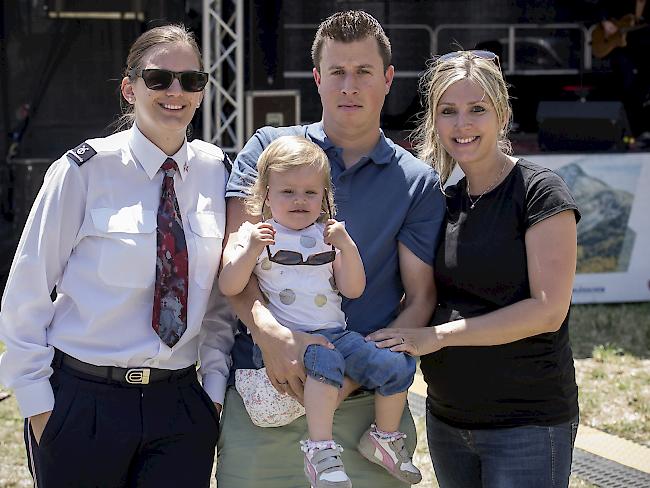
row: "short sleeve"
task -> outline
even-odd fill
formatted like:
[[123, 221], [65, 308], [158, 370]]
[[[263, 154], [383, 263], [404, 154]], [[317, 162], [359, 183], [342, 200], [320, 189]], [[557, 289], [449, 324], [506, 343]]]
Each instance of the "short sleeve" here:
[[277, 127], [266, 126], [257, 130], [238, 154], [232, 166], [232, 170], [226, 188], [226, 198], [231, 197], [235, 197], [244, 198], [248, 196], [251, 188], [255, 182], [258, 175], [257, 168], [257, 162], [264, 149], [274, 140], [283, 135], [302, 135], [306, 137], [305, 132], [305, 126]]
[[236, 197], [245, 198], [249, 193], [249, 189], [253, 186], [258, 174], [256, 167], [258, 158], [270, 141], [266, 136], [262, 130], [258, 130], [249, 140], [244, 147], [238, 154], [232, 166], [232, 170], [226, 188], [226, 197]]
[[526, 202], [526, 229], [545, 219], [566, 210], [573, 210], [576, 218], [577, 223], [581, 216], [577, 205], [566, 184], [560, 176], [550, 170], [545, 169], [536, 173], [532, 176], [527, 189]]
[[435, 251], [440, 234], [441, 226], [444, 217], [445, 207], [444, 197], [440, 189], [439, 181], [436, 173], [431, 168], [427, 174], [416, 182], [411, 189], [411, 196], [412, 202], [410, 206], [404, 223], [398, 234], [398, 240], [402, 243], [421, 260], [427, 264], [433, 266]]

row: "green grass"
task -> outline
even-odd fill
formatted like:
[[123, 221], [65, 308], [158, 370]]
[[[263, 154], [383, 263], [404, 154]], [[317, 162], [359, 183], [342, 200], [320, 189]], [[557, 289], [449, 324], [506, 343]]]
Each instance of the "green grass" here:
[[631, 304], [583, 305], [572, 307], [570, 335], [574, 354], [581, 412], [581, 423], [650, 447], [650, 303]]
[[[650, 303], [635, 304], [595, 305], [578, 305], [572, 307], [570, 332], [576, 367], [582, 423], [650, 447]], [[22, 434], [23, 421], [20, 417], [15, 399], [12, 395], [0, 405], [0, 488], [32, 487], [31, 478], [27, 469]], [[424, 481], [418, 486], [438, 488], [426, 445], [424, 419], [417, 418], [418, 441], [415, 461], [423, 471]], [[570, 488], [592, 488], [591, 484], [572, 476]], [[0, 352], [5, 349], [0, 342]], [[217, 487], [213, 479], [212, 488]]]
[[571, 309], [570, 336], [575, 359], [580, 359], [593, 357], [595, 349], [599, 347], [613, 348], [623, 353], [642, 359], [650, 359], [650, 302], [626, 304], [574, 305]]

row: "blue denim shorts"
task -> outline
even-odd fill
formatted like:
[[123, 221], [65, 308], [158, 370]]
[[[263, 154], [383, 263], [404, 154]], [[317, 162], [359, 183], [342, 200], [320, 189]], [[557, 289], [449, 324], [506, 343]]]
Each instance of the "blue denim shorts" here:
[[[315, 333], [325, 336], [336, 348], [329, 349], [319, 345], [311, 345], [307, 347], [303, 360], [307, 374], [317, 380], [340, 388], [343, 383], [343, 377], [347, 376], [368, 390], [374, 390], [383, 397], [406, 391], [413, 382], [416, 366], [416, 360], [408, 354], [395, 352], [377, 347], [374, 342], [366, 342], [363, 336], [356, 332], [341, 328], [321, 330]], [[253, 361], [256, 367], [261, 368], [263, 364], [261, 351], [256, 344], [253, 349]]]

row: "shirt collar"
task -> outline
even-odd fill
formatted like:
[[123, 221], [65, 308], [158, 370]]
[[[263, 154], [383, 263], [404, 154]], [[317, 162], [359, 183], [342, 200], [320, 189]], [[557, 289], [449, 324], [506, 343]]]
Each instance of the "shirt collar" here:
[[324, 131], [322, 121], [308, 125], [307, 128], [306, 133], [312, 141], [317, 143], [323, 150], [327, 150], [333, 147], [336, 147], [334, 143], [328, 138]]
[[188, 144], [186, 138], [180, 148], [173, 156], [168, 156], [145, 136], [137, 127], [134, 122], [130, 130], [129, 141], [129, 145], [136, 158], [150, 178], [152, 180], [166, 159], [170, 157], [176, 161], [182, 181], [184, 180], [189, 170]]
[[367, 157], [377, 164], [389, 164], [393, 158], [396, 153], [396, 149], [394, 143], [390, 139], [386, 138], [382, 130], [380, 128], [380, 135], [379, 139], [377, 143], [371, 152]]
[[[396, 149], [393, 142], [386, 138], [382, 130], [380, 128], [380, 136], [378, 142], [370, 153], [367, 158], [377, 164], [387, 164], [391, 162], [396, 152]], [[324, 130], [322, 121], [308, 125], [306, 132], [310, 139], [318, 144], [322, 149], [326, 151], [331, 148], [336, 146], [327, 136]]]

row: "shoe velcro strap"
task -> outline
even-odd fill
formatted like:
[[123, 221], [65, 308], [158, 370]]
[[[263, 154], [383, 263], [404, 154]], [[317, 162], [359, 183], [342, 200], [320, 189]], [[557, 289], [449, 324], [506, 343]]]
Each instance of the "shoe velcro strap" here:
[[410, 455], [409, 457], [408, 451], [404, 442], [402, 439], [398, 439], [400, 440], [395, 441], [392, 443], [399, 458], [400, 458], [404, 461], [405, 460], [410, 460]]
[[320, 474], [325, 472], [333, 468], [343, 469], [343, 465], [340, 459], [330, 457], [330, 458], [322, 461], [315, 466], [318, 473]]
[[312, 459], [312, 462], [319, 473], [331, 468], [338, 467], [342, 467], [342, 462], [339, 456], [339, 452], [334, 449], [324, 449], [315, 453]]

